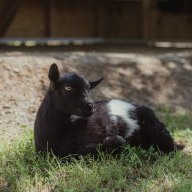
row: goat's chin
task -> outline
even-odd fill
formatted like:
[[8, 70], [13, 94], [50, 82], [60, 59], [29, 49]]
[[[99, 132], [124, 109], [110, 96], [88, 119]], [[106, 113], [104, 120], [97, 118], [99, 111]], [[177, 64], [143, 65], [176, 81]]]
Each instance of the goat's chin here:
[[83, 117], [88, 117], [92, 116], [93, 113], [89, 114], [85, 114], [81, 116]]
[[83, 112], [75, 114], [77, 116], [85, 118], [90, 117], [93, 113], [93, 111], [85, 111], [87, 112]]

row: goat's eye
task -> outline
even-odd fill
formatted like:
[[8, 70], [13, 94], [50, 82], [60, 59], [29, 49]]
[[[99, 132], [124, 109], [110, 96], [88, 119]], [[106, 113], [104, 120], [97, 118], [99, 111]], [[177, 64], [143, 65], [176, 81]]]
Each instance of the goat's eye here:
[[65, 86], [64, 89], [67, 91], [71, 91], [72, 89], [73, 88], [69, 86]]

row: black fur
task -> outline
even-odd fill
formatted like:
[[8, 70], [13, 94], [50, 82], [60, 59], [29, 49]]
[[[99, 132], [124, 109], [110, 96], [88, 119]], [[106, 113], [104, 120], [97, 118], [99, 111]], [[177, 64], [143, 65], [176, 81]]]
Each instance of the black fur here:
[[[52, 65], [50, 69], [49, 76], [51, 82], [50, 87], [38, 111], [36, 118], [34, 131], [35, 139], [35, 147], [37, 152], [44, 152], [48, 151], [60, 157], [71, 154], [81, 154], [96, 153], [99, 146], [104, 150], [110, 151], [116, 148], [119, 148], [126, 143], [128, 143], [132, 146], [139, 146], [145, 149], [153, 146], [163, 152], [168, 153], [175, 150], [176, 147], [170, 134], [165, 127], [157, 118], [152, 110], [144, 106], [137, 106], [130, 117], [137, 120], [140, 128], [133, 133], [131, 137], [125, 138], [125, 134], [128, 128], [125, 123], [120, 117], [115, 124], [111, 119], [106, 106], [109, 101], [102, 101], [93, 103], [89, 97], [88, 93], [90, 88], [90, 83], [83, 77], [76, 74], [68, 74], [58, 78], [59, 73], [56, 65]], [[71, 90], [65, 90], [66, 86], [71, 86]], [[94, 83], [95, 87], [101, 80], [98, 81], [98, 83]]]

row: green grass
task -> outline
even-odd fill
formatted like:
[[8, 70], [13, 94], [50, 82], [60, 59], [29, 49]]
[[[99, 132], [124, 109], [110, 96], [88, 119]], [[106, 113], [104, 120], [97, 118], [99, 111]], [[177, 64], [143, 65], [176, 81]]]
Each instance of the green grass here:
[[44, 192], [48, 191], [63, 192], [87, 191], [106, 192], [120, 191], [137, 192], [166, 192], [170, 191], [175, 192], [192, 192], [192, 121], [189, 115], [176, 115], [164, 111], [163, 118], [174, 136], [175, 139], [184, 142], [187, 146], [186, 151], [176, 153], [164, 156], [160, 155], [151, 149], [148, 151], [128, 147], [127, 145], [121, 155], [115, 157], [109, 154], [100, 153], [97, 159], [90, 156], [76, 158], [72, 157], [67, 157], [61, 160], [48, 155], [44, 158], [34, 153], [33, 136], [31, 132], [25, 131], [22, 137], [13, 141], [1, 141], [0, 148], [0, 191], [12, 191], [17, 192], [40, 191]]

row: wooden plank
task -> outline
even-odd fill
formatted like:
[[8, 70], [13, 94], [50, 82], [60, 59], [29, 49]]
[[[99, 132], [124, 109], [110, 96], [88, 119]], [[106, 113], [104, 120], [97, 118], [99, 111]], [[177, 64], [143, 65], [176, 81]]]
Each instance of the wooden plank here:
[[8, 29], [14, 18], [14, 16], [15, 16], [20, 4], [20, 0], [14, 0], [16, 1], [8, 0], [7, 0], [4, 5], [4, 7], [3, 7], [1, 12], [0, 13], [0, 24], [1, 22], [0, 29], [0, 36], [3, 37]]
[[147, 41], [150, 40], [150, 30], [149, 32], [150, 28], [149, 24], [150, 20], [149, 22], [150, 12], [150, 2], [151, 4], [150, 0], [143, 0], [142, 7], [142, 13], [143, 17], [142, 24], [142, 35], [143, 33], [142, 37], [143, 35], [142, 39]]
[[44, 6], [43, 4], [44, 8], [44, 36], [47, 37], [51, 37], [52, 35], [52, 24], [53, 8], [53, 0], [44, 0]]

